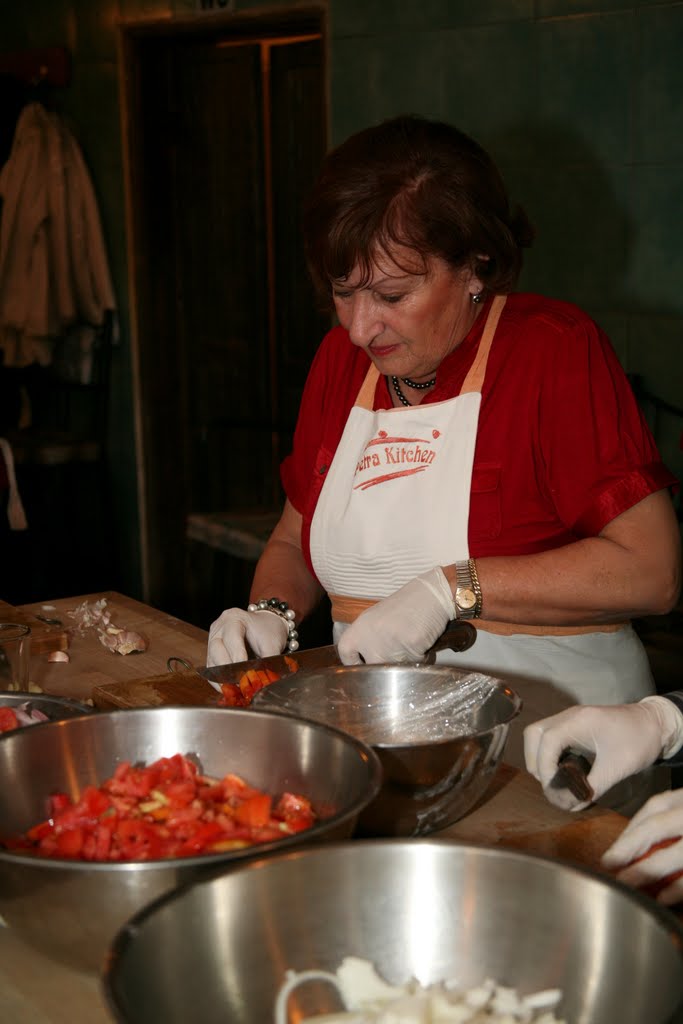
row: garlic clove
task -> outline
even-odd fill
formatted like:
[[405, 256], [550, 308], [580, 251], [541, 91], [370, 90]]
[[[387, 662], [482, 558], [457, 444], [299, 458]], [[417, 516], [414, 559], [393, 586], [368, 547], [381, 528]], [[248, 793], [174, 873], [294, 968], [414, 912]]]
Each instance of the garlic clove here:
[[52, 663], [59, 662], [69, 662], [70, 658], [67, 652], [60, 650], [49, 652], [47, 660]]

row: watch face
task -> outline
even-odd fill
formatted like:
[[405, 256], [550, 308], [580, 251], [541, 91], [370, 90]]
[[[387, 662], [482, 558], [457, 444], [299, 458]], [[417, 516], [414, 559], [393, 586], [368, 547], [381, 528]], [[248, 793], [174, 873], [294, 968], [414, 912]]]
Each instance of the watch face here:
[[457, 589], [456, 596], [456, 604], [460, 607], [466, 609], [472, 609], [476, 604], [476, 596], [473, 590], [468, 588]]

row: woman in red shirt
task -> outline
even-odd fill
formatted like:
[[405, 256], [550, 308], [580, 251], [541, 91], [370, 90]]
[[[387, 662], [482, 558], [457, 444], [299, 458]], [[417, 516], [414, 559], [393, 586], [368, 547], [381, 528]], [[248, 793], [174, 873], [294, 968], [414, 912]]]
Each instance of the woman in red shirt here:
[[675, 603], [680, 583], [680, 539], [668, 488], [676, 482], [663, 464], [607, 337], [583, 311], [567, 303], [513, 291], [532, 231], [523, 211], [511, 209], [502, 179], [490, 157], [477, 143], [448, 124], [403, 116], [360, 132], [328, 154], [308, 205], [305, 233], [309, 266], [316, 283], [332, 297], [340, 325], [327, 334], [314, 360], [303, 396], [292, 452], [281, 469], [288, 502], [256, 569], [248, 610], [228, 609], [210, 627], [209, 664], [244, 660], [249, 646], [260, 657], [297, 646], [296, 622], [309, 613], [325, 590], [331, 597], [335, 641], [344, 663], [418, 661], [454, 617], [476, 625], [476, 642], [465, 653], [441, 652], [438, 660], [494, 673], [547, 680], [579, 702], [612, 703], [639, 699], [654, 690], [645, 653], [629, 622], [632, 616], [667, 612]]

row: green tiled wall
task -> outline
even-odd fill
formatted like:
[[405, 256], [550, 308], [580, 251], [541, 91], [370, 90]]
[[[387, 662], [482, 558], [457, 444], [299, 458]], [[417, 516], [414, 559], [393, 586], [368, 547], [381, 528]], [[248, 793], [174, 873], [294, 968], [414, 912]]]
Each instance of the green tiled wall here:
[[[683, 42], [683, 1], [555, 0], [328, 0], [331, 138], [335, 141], [371, 122], [406, 110], [451, 120], [482, 142], [500, 163], [514, 196], [525, 205], [539, 232], [528, 259], [521, 285], [580, 303], [606, 327], [628, 372], [641, 373], [647, 386], [668, 402], [683, 406]], [[0, 49], [64, 44], [73, 54], [73, 81], [62, 102], [85, 152], [99, 196], [121, 315], [121, 342], [114, 362], [112, 444], [119, 519], [128, 577], [120, 584], [133, 594], [139, 593], [130, 355], [128, 336], [122, 163], [118, 95], [116, 34], [120, 21], [191, 16], [196, 0], [36, 0], [0, 12]], [[683, 422], [664, 417], [657, 436], [668, 463], [683, 477], [683, 457], [678, 444]], [[306, 6], [302, 0], [235, 0], [235, 12]]]

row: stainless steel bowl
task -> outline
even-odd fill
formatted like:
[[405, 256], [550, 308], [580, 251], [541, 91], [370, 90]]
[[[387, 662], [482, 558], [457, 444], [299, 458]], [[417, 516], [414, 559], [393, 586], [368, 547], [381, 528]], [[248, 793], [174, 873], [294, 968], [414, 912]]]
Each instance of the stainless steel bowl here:
[[359, 812], [378, 791], [382, 770], [372, 750], [348, 735], [325, 726], [272, 714], [233, 709], [182, 707], [105, 712], [13, 731], [0, 738], [0, 836], [21, 832], [45, 817], [46, 795], [62, 789], [76, 799], [85, 785], [102, 783], [121, 761], [150, 763], [160, 757], [180, 753], [196, 757], [205, 773], [218, 776], [233, 772], [274, 795], [289, 789], [309, 797], [320, 819], [310, 831], [258, 846], [219, 854], [144, 863], [89, 863], [70, 860], [50, 860], [0, 850], [0, 914], [18, 935], [57, 960], [82, 968], [99, 969], [108, 944], [118, 928], [146, 903], [179, 884], [253, 856], [318, 840], [346, 838], [352, 834]]
[[57, 721], [67, 718], [77, 717], [93, 712], [92, 707], [69, 698], [58, 697], [43, 693], [39, 694], [27, 691], [15, 691], [11, 693], [5, 692], [0, 694], [0, 705], [15, 709], [28, 702], [32, 707], [46, 715], [49, 721]]
[[336, 726], [372, 746], [378, 754], [385, 774], [381, 791], [359, 818], [357, 834], [364, 836], [415, 836], [428, 834], [463, 817], [484, 794], [492, 780], [506, 744], [510, 723], [522, 708], [519, 696], [499, 679], [446, 666], [369, 665], [334, 667], [291, 675], [265, 687], [254, 698], [253, 707], [283, 712]]
[[[138, 1024], [162, 1020], [167, 1024], [198, 1020], [205, 1024], [249, 1024], [272, 1021], [276, 997], [288, 970], [335, 970], [347, 955], [368, 959], [388, 982], [399, 985], [414, 977], [424, 986], [452, 978], [467, 988], [489, 978], [527, 993], [557, 987], [564, 993], [557, 1014], [574, 1024], [664, 1024], [683, 1000], [683, 930], [677, 919], [652, 901], [595, 872], [526, 853], [443, 840], [372, 840], [314, 847], [259, 861], [164, 898], [135, 918], [116, 936], [104, 981], [109, 1003], [121, 1023]], [[290, 1022], [338, 1008], [328, 984], [311, 983], [300, 986], [288, 1001]]]

